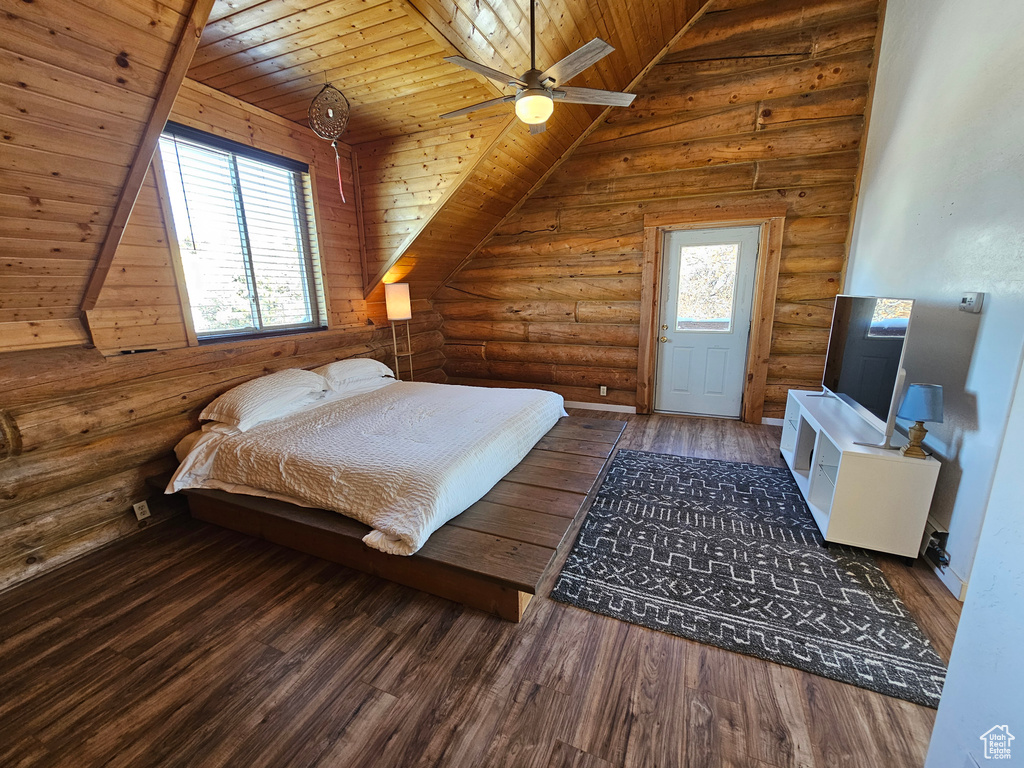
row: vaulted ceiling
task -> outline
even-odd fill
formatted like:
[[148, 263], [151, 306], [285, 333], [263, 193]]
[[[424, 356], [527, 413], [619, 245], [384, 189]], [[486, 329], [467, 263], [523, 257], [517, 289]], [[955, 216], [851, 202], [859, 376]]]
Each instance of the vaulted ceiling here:
[[[510, 90], [442, 60], [455, 53], [514, 75], [524, 71], [529, 62], [529, 0], [93, 0], [9, 0], [0, 45], [0, 136], [5, 151], [0, 176], [0, 277], [0, 347], [73, 345], [89, 340], [78, 318], [95, 304], [145, 176], [156, 140], [187, 70], [187, 77], [292, 121], [304, 133], [307, 105], [326, 80], [341, 88], [354, 106], [344, 141], [354, 146], [362, 188], [367, 294], [384, 279], [408, 279], [417, 297], [428, 297], [543, 180], [604, 113], [599, 108], [559, 103], [545, 133], [531, 136], [506, 105], [443, 121], [438, 116]], [[546, 67], [598, 36], [617, 50], [572, 80], [571, 85], [626, 91], [704, 8], [704, 0], [537, 0], [538, 67]], [[712, 0], [717, 7], [745, 6], [750, 0]], [[779, 0], [797, 6], [804, 0]]]
[[[217, 0], [188, 73], [190, 78], [302, 124], [309, 103], [326, 81], [342, 89], [353, 106], [345, 141], [355, 146], [366, 207], [363, 223], [367, 245], [368, 291], [384, 278], [409, 280], [417, 296], [428, 296], [539, 183], [602, 114], [601, 108], [559, 104], [545, 134], [531, 136], [505, 105], [444, 121], [438, 115], [511, 91], [442, 60], [456, 53], [501, 71], [518, 74], [530, 66], [529, 0], [333, 0], [313, 5], [295, 0]], [[572, 85], [613, 90], [628, 89], [702, 9], [702, 0], [651, 0], [641, 5], [624, 0], [539, 0], [537, 8], [537, 60], [542, 70], [597, 36], [608, 41], [616, 51], [572, 80]]]
[[[517, 74], [528, 68], [530, 53], [529, 6], [526, 0], [329, 0], [317, 4], [292, 0], [217, 0], [187, 76], [289, 119], [303, 122], [309, 102], [326, 81], [343, 89], [354, 108], [345, 141], [355, 144], [385, 136], [396, 136], [443, 125], [437, 115], [496, 96], [501, 87], [442, 60], [455, 52], [504, 72]], [[542, 0], [537, 7], [537, 59], [542, 70], [597, 36], [609, 41], [617, 50], [574, 80], [575, 85], [614, 89], [627, 83], [689, 18], [699, 3], [673, 0], [645, 3], [642, 14], [624, 0]]]

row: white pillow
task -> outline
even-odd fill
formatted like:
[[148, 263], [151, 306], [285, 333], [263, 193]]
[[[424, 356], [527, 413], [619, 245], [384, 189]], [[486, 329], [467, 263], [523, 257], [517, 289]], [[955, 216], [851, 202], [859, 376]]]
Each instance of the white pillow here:
[[326, 379], [331, 389], [337, 392], [343, 392], [351, 389], [354, 383], [363, 383], [369, 380], [375, 380], [383, 377], [394, 378], [394, 373], [388, 366], [376, 360], [364, 358], [354, 358], [331, 363], [312, 370]]
[[200, 419], [214, 421], [233, 426], [242, 432], [267, 420], [283, 417], [323, 397], [323, 393], [329, 388], [326, 380], [320, 375], [311, 371], [296, 369], [289, 369], [251, 380], [235, 387], [217, 398], [203, 410]]

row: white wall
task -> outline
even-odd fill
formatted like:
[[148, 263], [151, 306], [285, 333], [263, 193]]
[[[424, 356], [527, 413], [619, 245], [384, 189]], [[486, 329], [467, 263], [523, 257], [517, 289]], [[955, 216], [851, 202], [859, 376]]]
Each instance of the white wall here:
[[979, 737], [995, 725], [1006, 725], [1016, 738], [1011, 744], [1014, 759], [997, 763], [1010, 766], [1024, 764], [1024, 660], [1021, 650], [1024, 645], [1024, 520], [1024, 374], [1018, 380], [1006, 437], [1000, 454], [970, 586], [952, 652], [951, 662], [933, 733], [926, 768], [974, 768], [966, 754], [970, 752], [979, 766], [989, 764], [982, 756], [984, 746]]
[[[918, 299], [908, 352], [908, 382], [942, 383], [946, 399], [946, 423], [932, 426], [927, 443], [944, 461], [931, 516], [950, 529], [951, 570], [965, 583], [970, 574], [1009, 409], [1017, 362], [1024, 344], [1024, 48], [1024, 0], [889, 0], [846, 288], [847, 293], [906, 297]], [[956, 311], [963, 291], [986, 291], [984, 313], [977, 316]]]

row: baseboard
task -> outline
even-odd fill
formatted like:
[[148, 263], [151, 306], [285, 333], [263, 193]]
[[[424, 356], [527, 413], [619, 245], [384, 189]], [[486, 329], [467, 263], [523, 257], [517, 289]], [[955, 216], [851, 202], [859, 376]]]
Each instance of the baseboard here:
[[965, 600], [967, 589], [967, 585], [948, 565], [945, 569], [941, 570], [930, 562], [925, 560], [939, 579], [961, 603]]
[[636, 414], [636, 410], [635, 406], [631, 406], [574, 401], [564, 401], [565, 408], [575, 408], [589, 410]]
[[780, 426], [784, 426], [784, 420], [779, 418], [763, 417], [761, 421], [761, 425]]

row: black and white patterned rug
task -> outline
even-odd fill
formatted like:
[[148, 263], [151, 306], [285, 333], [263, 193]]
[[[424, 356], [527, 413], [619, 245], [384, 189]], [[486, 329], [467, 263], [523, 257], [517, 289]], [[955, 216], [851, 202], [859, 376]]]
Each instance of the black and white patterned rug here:
[[834, 545], [824, 549], [821, 536], [789, 472], [784, 468], [619, 450], [551, 594], [554, 599], [615, 618], [778, 663], [924, 705], [936, 708], [947, 670], [871, 556], [861, 550]]

